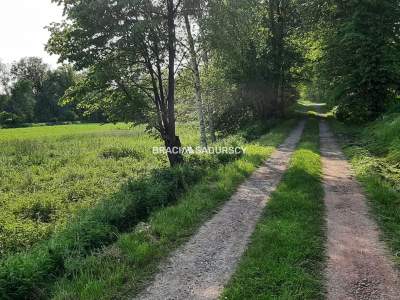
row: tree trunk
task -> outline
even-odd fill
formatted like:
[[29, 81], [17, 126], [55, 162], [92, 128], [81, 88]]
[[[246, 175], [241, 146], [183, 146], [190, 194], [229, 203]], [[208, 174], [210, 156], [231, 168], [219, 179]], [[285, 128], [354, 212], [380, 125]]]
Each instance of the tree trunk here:
[[193, 38], [188, 14], [185, 12], [184, 17], [188, 40], [189, 46], [190, 58], [194, 79], [194, 83], [196, 102], [199, 120], [200, 130], [200, 142], [202, 147], [207, 147], [207, 142], [205, 121], [202, 97], [201, 81], [200, 76], [198, 61]]
[[282, 2], [279, 0], [269, 0], [267, 4], [268, 4], [269, 21], [269, 25], [272, 37], [271, 42], [271, 49], [273, 60], [273, 96], [274, 114], [279, 117], [283, 115], [285, 102], [284, 95], [285, 88], [284, 63], [284, 32], [283, 32], [285, 24], [284, 23], [283, 9], [284, 9]]
[[216, 137], [214, 124], [213, 115], [213, 110], [212, 105], [209, 101], [207, 106], [208, 118], [208, 124], [210, 136], [212, 143], [215, 143], [216, 141]]
[[[213, 106], [212, 99], [210, 99], [210, 93], [209, 91], [206, 87], [204, 90], [207, 115], [208, 127], [209, 132], [211, 140], [212, 143], [216, 142], [216, 138], [214, 122], [213, 111], [214, 111]], [[204, 42], [206, 39], [206, 35], [204, 31], [204, 27], [202, 26], [203, 16], [203, 11], [201, 8], [199, 11], [198, 17], [200, 25], [200, 34], [202, 46], [202, 59], [204, 63], [204, 72], [208, 77], [209, 75], [209, 63], [208, 50], [205, 42]]]
[[[175, 97], [175, 66], [176, 46], [175, 19], [175, 15], [174, 0], [167, 0], [167, 8], [168, 16], [167, 14], [168, 37], [168, 52], [169, 56], [168, 65], [168, 84], [167, 107], [167, 112], [168, 124], [166, 124], [164, 140], [165, 141], [165, 145], [170, 151], [176, 148], [181, 148], [181, 143], [179, 138], [176, 134], [175, 119], [175, 109], [174, 105]], [[179, 152], [175, 153], [168, 153], [169, 162], [172, 167], [183, 162], [183, 158], [182, 153]]]
[[[216, 142], [216, 137], [214, 124], [213, 113], [213, 104], [211, 100], [207, 97], [206, 98], [207, 107], [208, 123], [208, 127], [210, 135], [211, 140], [213, 143]], [[208, 75], [209, 65], [208, 54], [206, 49], [204, 49], [202, 57], [203, 58], [204, 66], [204, 70], [207, 77]], [[207, 93], [207, 88], [205, 92], [208, 94], [209, 97], [209, 93]]]

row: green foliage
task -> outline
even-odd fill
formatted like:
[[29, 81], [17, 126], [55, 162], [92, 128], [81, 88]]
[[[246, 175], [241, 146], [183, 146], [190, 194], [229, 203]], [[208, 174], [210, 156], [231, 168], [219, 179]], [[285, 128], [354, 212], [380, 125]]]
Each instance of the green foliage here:
[[[287, 106], [297, 96], [293, 86], [297, 82], [296, 71], [297, 65], [301, 65], [303, 60], [294, 39], [298, 35], [301, 22], [299, 10], [301, 6], [295, 1], [282, 1], [276, 0], [268, 1], [246, 0], [244, 1], [209, 1], [209, 14], [205, 21], [207, 36], [207, 41], [212, 49], [217, 66], [223, 73], [228, 82], [237, 84], [237, 90], [236, 101], [233, 107], [238, 111], [242, 109], [236, 116], [241, 114], [247, 107], [255, 117], [264, 119], [273, 116], [283, 115]], [[232, 113], [222, 118], [232, 123], [233, 119], [227, 119]]]
[[0, 113], [0, 124], [5, 126], [9, 126], [10, 127], [15, 126], [21, 123], [21, 121], [22, 121], [20, 117], [14, 113], [3, 111], [1, 112]]
[[346, 2], [334, 1], [335, 5], [331, 11], [331, 19], [335, 19], [333, 23], [328, 23], [328, 27], [325, 37], [326, 43], [323, 56], [323, 64], [321, 65], [324, 81], [329, 82], [328, 88], [331, 101], [338, 106], [336, 112], [337, 118], [358, 123], [374, 119], [383, 113], [395, 99], [396, 90], [398, 90], [400, 60], [398, 56], [399, 48], [399, 28], [397, 23], [400, 16], [398, 1], [394, 0], [355, 0]]
[[48, 66], [42, 62], [41, 58], [33, 57], [30, 57], [22, 59], [11, 66], [11, 71], [6, 70], [2, 71], [0, 87], [0, 113], [2, 114], [0, 118], [0, 125], [7, 127], [15, 127], [20, 126], [24, 123], [37, 122], [48, 122], [71, 121], [76, 120], [78, 116], [72, 105], [66, 106], [61, 106], [59, 102], [64, 93], [75, 81], [75, 74], [72, 68], [63, 66], [55, 70], [50, 70]]
[[[48, 237], [53, 231], [61, 227], [80, 209], [93, 206], [101, 199], [117, 191], [128, 178], [140, 178], [154, 169], [158, 169], [166, 166], [166, 159], [162, 156], [152, 154], [152, 146], [162, 146], [162, 143], [146, 133], [143, 127], [130, 128], [124, 124], [112, 125], [87, 124], [79, 125], [41, 126], [37, 127], [0, 130], [0, 145], [2, 150], [0, 154], [0, 188], [2, 209], [0, 213], [0, 256], [30, 247], [37, 242]], [[196, 128], [189, 126], [179, 129], [185, 144], [194, 145], [196, 138]]]
[[43, 62], [41, 58], [37, 57], [27, 57], [21, 59], [17, 62], [12, 65], [10, 72], [14, 80], [19, 81], [30, 81], [32, 85], [32, 90], [33, 94], [37, 95], [42, 88], [43, 82], [45, 78], [47, 72], [49, 68], [49, 66]]
[[133, 149], [122, 146], [122, 147], [111, 146], [102, 150], [100, 153], [100, 157], [107, 159], [108, 159], [112, 158], [117, 160], [122, 158], [126, 158], [131, 157], [129, 158], [137, 159], [141, 158], [141, 154], [135, 150]]
[[115, 89], [113, 77], [110, 77], [110, 70], [101, 65], [92, 67], [81, 75], [76, 81], [74, 85], [67, 90], [61, 99], [63, 106], [72, 106], [83, 112], [84, 117], [91, 119], [99, 119], [102, 121], [118, 122], [119, 121], [143, 123], [146, 117], [152, 117], [149, 111], [149, 105], [148, 100], [144, 98], [144, 94], [135, 87], [125, 86], [123, 90]]
[[75, 73], [71, 67], [60, 67], [53, 71], [48, 71], [37, 96], [35, 108], [35, 116], [34, 118], [36, 122], [43, 122], [72, 121], [78, 119], [78, 114], [74, 111], [74, 107], [70, 105], [61, 105], [60, 100], [63, 97], [66, 90], [74, 84], [76, 79]]
[[250, 125], [247, 125], [244, 130], [243, 128], [241, 131], [244, 139], [248, 141], [251, 141], [256, 139], [262, 136], [264, 132], [268, 131], [278, 123], [277, 120], [270, 120], [268, 121], [257, 121]]
[[30, 80], [20, 80], [13, 86], [12, 91], [12, 95], [9, 101], [6, 106], [6, 110], [8, 110], [12, 113], [18, 116], [18, 118], [27, 122], [32, 122], [34, 117], [35, 97], [33, 93], [33, 86]]
[[324, 299], [323, 286], [324, 248], [325, 240], [323, 190], [321, 184], [321, 164], [318, 152], [319, 139], [318, 130], [318, 121], [309, 119], [302, 141], [292, 157], [289, 167], [277, 189], [272, 195], [264, 213], [251, 239], [250, 245], [241, 261], [237, 270], [220, 299]]
[[0, 265], [0, 290], [9, 298], [33, 297], [38, 296], [38, 289], [45, 286], [52, 278], [60, 273], [69, 259], [87, 255], [91, 251], [110, 243], [122, 232], [146, 218], [153, 211], [167, 205], [176, 200], [181, 193], [195, 182], [205, 173], [206, 169], [193, 166], [184, 165], [177, 168], [156, 171], [148, 177], [143, 177], [137, 180], [129, 182], [122, 186], [121, 190], [100, 202], [93, 208], [83, 210], [62, 229], [57, 232], [46, 242], [32, 249], [28, 252], [12, 255], [4, 260]]

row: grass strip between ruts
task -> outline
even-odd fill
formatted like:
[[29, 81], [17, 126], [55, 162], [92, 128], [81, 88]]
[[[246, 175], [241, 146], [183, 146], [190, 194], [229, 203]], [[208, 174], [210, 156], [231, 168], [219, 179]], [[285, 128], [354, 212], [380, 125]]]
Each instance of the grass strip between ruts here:
[[319, 151], [319, 137], [318, 124], [316, 120], [310, 119], [307, 123], [303, 137], [291, 160], [289, 167], [277, 189], [272, 195], [263, 215], [252, 237], [251, 242], [236, 271], [220, 299], [322, 299], [324, 294], [323, 271], [325, 253], [324, 246], [326, 241], [324, 216], [323, 189], [321, 183], [321, 165]]

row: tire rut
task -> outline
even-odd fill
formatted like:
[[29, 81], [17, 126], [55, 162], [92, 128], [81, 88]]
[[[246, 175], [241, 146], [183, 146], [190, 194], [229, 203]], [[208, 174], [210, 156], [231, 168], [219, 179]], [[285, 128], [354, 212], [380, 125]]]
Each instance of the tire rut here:
[[361, 187], [355, 178], [350, 166], [337, 143], [326, 122], [320, 121], [320, 136], [323, 171], [323, 183], [325, 194], [325, 201], [327, 212], [327, 230], [328, 240], [327, 249], [328, 261], [326, 270], [327, 282], [327, 299], [400, 299], [400, 283], [397, 271], [383, 243], [379, 238], [379, 231], [376, 222], [369, 216], [368, 207]]

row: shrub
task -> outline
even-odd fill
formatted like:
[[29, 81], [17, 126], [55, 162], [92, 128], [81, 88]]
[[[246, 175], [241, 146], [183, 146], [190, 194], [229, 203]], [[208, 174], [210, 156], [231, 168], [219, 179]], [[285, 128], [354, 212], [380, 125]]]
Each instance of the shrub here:
[[3, 126], [10, 127], [15, 126], [21, 123], [22, 121], [20, 117], [13, 113], [3, 111], [1, 112], [0, 113], [0, 125], [5, 125]]
[[242, 131], [242, 135], [246, 141], [251, 141], [256, 139], [260, 137], [268, 131], [272, 126], [273, 121], [262, 121], [264, 122], [259, 121], [247, 127]]
[[110, 147], [103, 149], [100, 153], [100, 157], [106, 159], [114, 159], [118, 160], [118, 159], [130, 157], [130, 158], [139, 159], [141, 156], [138, 152], [131, 148], [123, 147], [117, 147], [113, 146], [115, 147]]
[[47, 223], [51, 221], [52, 217], [54, 214], [56, 209], [51, 201], [47, 201], [43, 199], [40, 199], [27, 204], [23, 203], [24, 204], [23, 206], [19, 208], [18, 212], [21, 217], [25, 219], [29, 219], [38, 222], [42, 222]]

